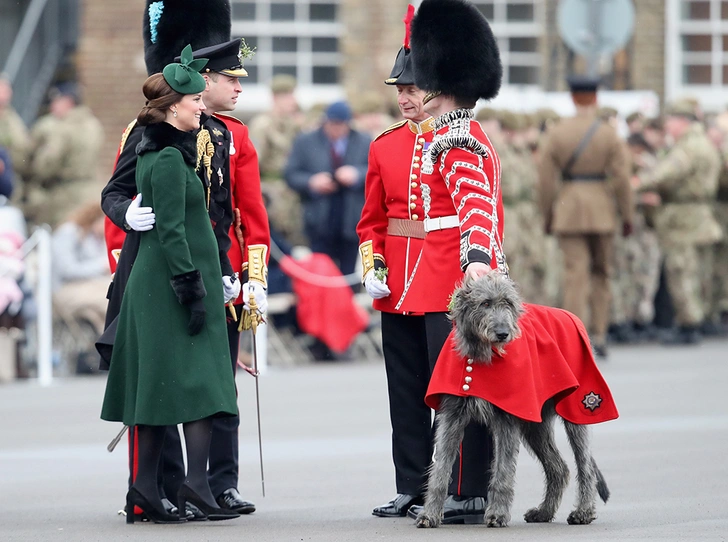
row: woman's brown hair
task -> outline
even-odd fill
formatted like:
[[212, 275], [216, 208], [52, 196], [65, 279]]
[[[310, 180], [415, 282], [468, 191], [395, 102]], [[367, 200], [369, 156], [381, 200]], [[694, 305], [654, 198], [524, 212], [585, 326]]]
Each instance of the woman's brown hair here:
[[137, 118], [137, 123], [142, 126], [164, 122], [165, 121], [168, 108], [182, 100], [184, 95], [179, 93], [172, 89], [160, 72], [149, 77], [143, 85], [143, 92], [147, 100], [146, 104], [140, 112]]

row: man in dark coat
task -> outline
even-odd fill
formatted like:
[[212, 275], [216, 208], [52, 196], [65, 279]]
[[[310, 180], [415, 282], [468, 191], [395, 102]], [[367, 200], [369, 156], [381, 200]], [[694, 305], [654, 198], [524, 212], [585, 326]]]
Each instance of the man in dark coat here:
[[294, 142], [285, 171], [285, 177], [288, 184], [301, 195], [304, 206], [304, 226], [313, 251], [327, 254], [336, 262], [344, 275], [354, 272], [358, 251], [358, 239], [356, 228], [364, 203], [364, 183], [367, 169], [370, 138], [350, 127], [352, 115], [349, 105], [345, 102], [335, 102], [328, 107], [321, 127], [315, 131], [299, 135]]

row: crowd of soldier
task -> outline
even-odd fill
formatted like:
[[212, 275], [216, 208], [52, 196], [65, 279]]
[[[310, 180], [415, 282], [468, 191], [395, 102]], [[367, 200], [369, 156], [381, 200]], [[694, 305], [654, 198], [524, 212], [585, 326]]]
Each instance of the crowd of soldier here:
[[[728, 328], [728, 113], [707, 117], [693, 99], [668, 104], [662, 117], [647, 119], [637, 112], [622, 120], [615, 109], [600, 108], [600, 117], [624, 135], [624, 151], [631, 159], [636, 207], [631, 236], [616, 235], [611, 279], [612, 291], [610, 339], [619, 343], [661, 338], [667, 342], [696, 343], [702, 335], [719, 333]], [[60, 85], [51, 92], [48, 114], [40, 118], [29, 132], [10, 105], [11, 87], [0, 78], [0, 147], [6, 150], [3, 170], [14, 170], [15, 192], [12, 198], [31, 223], [48, 223], [55, 227], [80, 206], [98, 195], [98, 158], [104, 135], [101, 126], [88, 107], [82, 105], [75, 85]], [[563, 299], [563, 257], [555, 237], [546, 233], [539, 205], [539, 151], [550, 128], [561, 120], [552, 109], [521, 113], [484, 107], [476, 115], [501, 156], [505, 217], [505, 248], [510, 272], [528, 302], [559, 306]], [[304, 112], [295, 99], [296, 79], [280, 74], [271, 81], [271, 109], [250, 119], [250, 135], [258, 153], [263, 191], [268, 209], [273, 240], [286, 247], [311, 245], [305, 233], [301, 196], [286, 181], [286, 166], [296, 137], [320, 126], [328, 104], [315, 105]], [[366, 93], [353, 101], [350, 128], [373, 139], [393, 121], [386, 96]]]

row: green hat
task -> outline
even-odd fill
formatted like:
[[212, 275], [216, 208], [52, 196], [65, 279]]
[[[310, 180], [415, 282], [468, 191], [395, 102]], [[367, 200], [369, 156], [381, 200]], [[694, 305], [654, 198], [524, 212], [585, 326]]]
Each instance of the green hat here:
[[289, 74], [276, 74], [272, 79], [270, 85], [271, 92], [274, 94], [284, 94], [293, 93], [297, 85], [297, 81], [295, 77]]
[[679, 116], [688, 118], [695, 121], [697, 118], [695, 106], [691, 101], [684, 99], [670, 103], [666, 106], [664, 112], [665, 116]]
[[202, 92], [206, 87], [206, 81], [199, 73], [206, 65], [209, 60], [205, 58], [193, 59], [193, 57], [191, 45], [187, 45], [183, 50], [181, 54], [179, 63], [172, 63], [165, 66], [162, 73], [165, 80], [173, 90], [181, 94], [196, 94]]

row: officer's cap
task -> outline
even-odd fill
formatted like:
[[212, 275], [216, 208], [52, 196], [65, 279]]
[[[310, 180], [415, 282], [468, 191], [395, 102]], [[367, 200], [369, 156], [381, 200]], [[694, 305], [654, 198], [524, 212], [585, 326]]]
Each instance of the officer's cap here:
[[689, 118], [691, 120], [697, 120], [697, 117], [695, 108], [695, 104], [688, 100], [678, 100], [667, 105], [664, 112], [665, 116], [677, 116]]
[[567, 83], [571, 93], [593, 93], [597, 91], [601, 80], [598, 78], [580, 75], [574, 75], [567, 78]]
[[522, 130], [525, 126], [524, 117], [517, 113], [508, 110], [504, 110], [500, 112], [500, 123], [503, 129], [509, 131], [515, 131]]
[[274, 94], [288, 94], [293, 93], [297, 85], [297, 81], [295, 77], [289, 74], [276, 74], [272, 79], [270, 85], [271, 92]]
[[79, 103], [80, 97], [78, 86], [72, 82], [61, 82], [51, 88], [48, 93], [48, 97], [51, 101], [57, 98], [64, 97], [70, 97], [77, 103]]
[[[207, 47], [197, 50], [193, 53], [195, 58], [203, 57], [209, 60], [202, 73], [218, 72], [233, 77], [247, 77], [248, 73], [243, 67], [243, 63], [246, 58], [251, 58], [254, 50], [249, 49], [243, 38], [237, 38], [224, 43]], [[179, 56], [174, 61], [179, 62]]]

